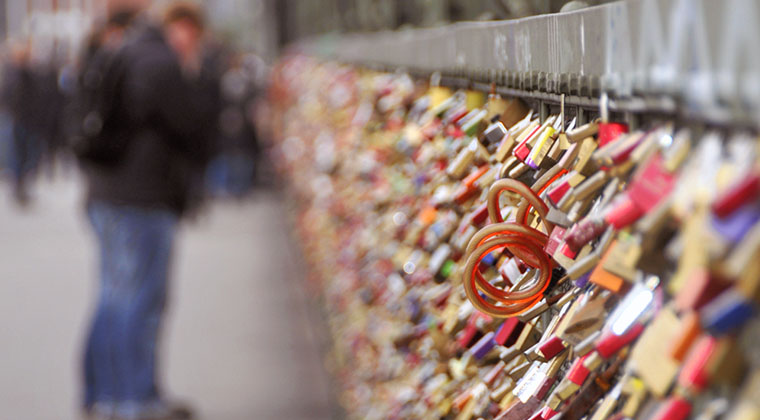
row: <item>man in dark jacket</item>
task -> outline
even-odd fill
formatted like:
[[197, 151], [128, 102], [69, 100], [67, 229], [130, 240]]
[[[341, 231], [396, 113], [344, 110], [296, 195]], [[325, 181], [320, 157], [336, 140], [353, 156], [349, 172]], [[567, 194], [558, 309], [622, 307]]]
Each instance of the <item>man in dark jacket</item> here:
[[[85, 165], [88, 182], [88, 213], [98, 240], [100, 255], [100, 291], [85, 354], [85, 410], [91, 419], [174, 419], [190, 417], [166, 402], [157, 383], [156, 350], [160, 325], [167, 295], [167, 281], [176, 228], [180, 218], [192, 204], [194, 190], [208, 156], [210, 146], [206, 132], [213, 118], [205, 104], [215, 101], [204, 87], [215, 83], [204, 83], [203, 77], [186, 65], [193, 62], [190, 49], [178, 50], [175, 45], [192, 41], [199, 45], [202, 28], [201, 15], [189, 5], [170, 10], [163, 27], [159, 28], [139, 19], [126, 32], [118, 53], [125, 67], [118, 91], [115, 115], [128, 134], [127, 146], [117, 162], [109, 165]], [[184, 38], [178, 43], [174, 38], [179, 30]], [[188, 33], [196, 36], [187, 40]]]

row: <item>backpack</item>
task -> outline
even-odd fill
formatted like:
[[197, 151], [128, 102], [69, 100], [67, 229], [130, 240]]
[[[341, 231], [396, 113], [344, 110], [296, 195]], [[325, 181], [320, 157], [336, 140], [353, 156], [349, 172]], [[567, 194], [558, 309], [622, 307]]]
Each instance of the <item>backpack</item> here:
[[118, 107], [121, 102], [122, 86], [125, 73], [124, 59], [121, 50], [112, 51], [102, 48], [90, 56], [85, 62], [79, 80], [79, 87], [73, 103], [73, 114], [69, 119], [73, 125], [69, 130], [69, 145], [75, 156], [81, 161], [88, 163], [109, 166], [117, 164], [125, 154], [129, 144], [130, 131], [118, 116]]

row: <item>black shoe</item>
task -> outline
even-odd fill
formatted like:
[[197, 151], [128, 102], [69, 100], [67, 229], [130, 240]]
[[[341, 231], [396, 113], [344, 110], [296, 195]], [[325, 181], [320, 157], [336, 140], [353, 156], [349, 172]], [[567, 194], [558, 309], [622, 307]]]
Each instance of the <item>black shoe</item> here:
[[193, 409], [189, 405], [178, 402], [166, 402], [161, 406], [156, 408], [154, 412], [149, 413], [145, 418], [139, 420], [191, 420], [195, 418]]
[[100, 410], [96, 407], [87, 407], [82, 414], [82, 420], [113, 420], [113, 416], [112, 413]]

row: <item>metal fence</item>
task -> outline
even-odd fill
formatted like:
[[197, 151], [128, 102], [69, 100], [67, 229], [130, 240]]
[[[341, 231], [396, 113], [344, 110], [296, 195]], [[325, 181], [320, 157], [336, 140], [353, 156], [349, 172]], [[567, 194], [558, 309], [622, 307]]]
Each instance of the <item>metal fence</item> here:
[[388, 69], [403, 69], [424, 75], [439, 72], [443, 75], [477, 82], [494, 83], [509, 89], [599, 98], [603, 91], [621, 102], [624, 98], [663, 96], [674, 98], [685, 112], [722, 120], [760, 120], [760, 12], [760, 3], [754, 0], [627, 0], [567, 13], [545, 15], [508, 21], [458, 23], [443, 27], [313, 38], [298, 44], [309, 53], [363, 65]]

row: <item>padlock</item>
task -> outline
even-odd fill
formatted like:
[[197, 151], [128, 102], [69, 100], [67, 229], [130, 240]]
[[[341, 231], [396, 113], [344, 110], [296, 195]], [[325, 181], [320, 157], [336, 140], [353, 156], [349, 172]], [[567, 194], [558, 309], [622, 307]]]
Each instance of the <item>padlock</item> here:
[[[354, 77], [366, 81], [366, 92], [357, 90], [358, 106], [373, 112], [370, 119], [354, 108], [332, 109], [330, 118], [316, 118], [320, 107], [305, 113], [300, 100], [287, 106], [296, 119], [280, 131], [302, 142], [302, 150], [311, 150], [318, 132], [335, 133], [338, 168], [327, 173], [309, 160], [309, 153], [285, 163], [293, 187], [302, 198], [299, 223], [305, 255], [322, 287], [334, 340], [335, 357], [351, 415], [407, 418], [562, 419], [682, 418], [691, 415], [701, 420], [722, 416], [733, 420], [760, 417], [757, 395], [733, 390], [754, 388], [744, 376], [756, 368], [756, 358], [739, 344], [751, 336], [760, 297], [760, 221], [755, 140], [711, 132], [697, 139], [692, 129], [665, 123], [628, 133], [625, 125], [615, 121], [593, 122], [576, 128], [573, 122], [563, 128], [564, 117], [549, 114], [542, 123], [519, 101], [433, 86], [415, 93], [401, 76], [367, 71]], [[519, 196], [489, 204], [491, 185], [518, 180], [525, 188]], [[312, 179], [324, 179], [332, 187], [329, 196], [303, 187]], [[490, 303], [493, 311], [512, 305], [520, 309], [501, 312], [505, 319], [484, 314], [477, 298]], [[329, 87], [325, 69], [309, 72]], [[518, 294], [539, 284], [543, 287], [528, 297]], [[348, 121], [352, 131], [346, 135], [339, 124]], [[530, 73], [531, 82], [549, 76]], [[481, 245], [482, 255], [470, 255]]]

